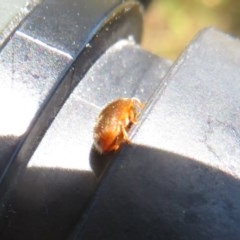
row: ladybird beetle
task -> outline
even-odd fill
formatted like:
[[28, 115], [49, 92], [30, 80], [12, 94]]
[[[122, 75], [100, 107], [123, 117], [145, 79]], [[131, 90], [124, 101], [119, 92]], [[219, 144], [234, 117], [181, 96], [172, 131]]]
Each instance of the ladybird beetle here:
[[135, 98], [119, 98], [108, 104], [100, 113], [97, 119], [96, 124], [94, 128], [93, 139], [94, 137], [94, 146], [100, 154], [106, 153], [112, 151], [116, 151], [123, 142], [129, 143], [130, 141], [127, 133], [130, 128], [132, 124], [136, 124], [139, 113], [143, 106], [139, 99]]

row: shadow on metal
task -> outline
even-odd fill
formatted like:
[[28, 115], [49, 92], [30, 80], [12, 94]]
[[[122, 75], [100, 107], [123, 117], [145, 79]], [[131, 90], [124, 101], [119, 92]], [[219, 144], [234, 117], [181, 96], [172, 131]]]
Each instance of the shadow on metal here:
[[11, 197], [4, 207], [3, 216], [1, 219], [0, 226], [1, 231], [0, 236], [1, 239], [40, 239], [66, 239], [73, 225], [75, 225], [83, 211], [83, 207], [87, 202], [90, 196], [94, 191], [96, 180], [91, 172], [85, 171], [76, 171], [67, 169], [34, 168], [27, 168], [22, 176], [18, 180], [18, 188], [15, 188], [11, 193]]
[[87, 210], [85, 215], [79, 223], [70, 239], [105, 239], [165, 239], [169, 240], [188, 239], [194, 239], [198, 240], [203, 239], [238, 239], [240, 235], [239, 223], [240, 219], [240, 207], [239, 203], [240, 191], [240, 181], [221, 171], [203, 164], [194, 160], [171, 153], [143, 146], [133, 144], [124, 146], [106, 173]]

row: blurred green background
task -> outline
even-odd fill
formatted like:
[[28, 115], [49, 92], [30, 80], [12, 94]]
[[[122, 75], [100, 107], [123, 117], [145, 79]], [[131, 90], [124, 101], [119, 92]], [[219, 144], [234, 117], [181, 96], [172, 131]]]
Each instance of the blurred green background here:
[[184, 49], [195, 35], [202, 29], [208, 27], [213, 27], [237, 37], [240, 36], [240, 1], [236, 0], [153, 0], [147, 9], [144, 18], [144, 32], [142, 42], [143, 48], [162, 57], [174, 60]]

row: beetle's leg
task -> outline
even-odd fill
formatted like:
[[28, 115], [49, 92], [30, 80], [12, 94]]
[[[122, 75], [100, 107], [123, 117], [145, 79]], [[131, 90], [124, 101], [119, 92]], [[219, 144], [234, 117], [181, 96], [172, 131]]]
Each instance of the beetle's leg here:
[[127, 131], [126, 130], [124, 126], [122, 125], [124, 124], [120, 124], [119, 126], [120, 130], [120, 134], [119, 135], [115, 140], [112, 146], [111, 145], [111, 150], [116, 151], [118, 150], [121, 144], [121, 143], [125, 142], [129, 143], [130, 141], [128, 137]]
[[129, 119], [132, 124], [137, 124], [137, 120], [136, 113], [134, 110], [135, 109], [131, 109], [129, 112]]
[[114, 151], [118, 150], [120, 145], [116, 143], [115, 144], [112, 148], [113, 151], [114, 149]]
[[113, 150], [114, 151], [118, 150], [118, 149], [120, 145], [121, 141], [119, 137], [120, 136], [116, 137], [116, 138], [110, 147], [111, 151]]
[[120, 125], [121, 129], [121, 133], [123, 134], [123, 138], [125, 142], [129, 143], [130, 141], [129, 137], [128, 136], [127, 132], [123, 125], [122, 124]]

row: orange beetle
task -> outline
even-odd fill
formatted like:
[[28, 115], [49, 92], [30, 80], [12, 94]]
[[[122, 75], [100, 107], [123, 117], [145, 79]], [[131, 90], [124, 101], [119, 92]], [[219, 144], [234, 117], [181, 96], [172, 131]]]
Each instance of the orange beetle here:
[[100, 113], [97, 119], [96, 126], [95, 124], [93, 137], [94, 139], [94, 145], [97, 151], [102, 154], [108, 152], [112, 151], [116, 151], [123, 142], [130, 142], [127, 132], [130, 128], [132, 124], [136, 124], [140, 109], [142, 109], [143, 105], [138, 98], [119, 98], [108, 104]]

